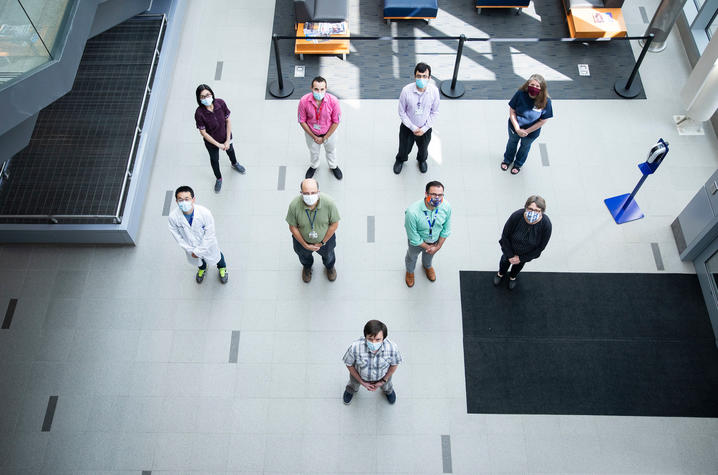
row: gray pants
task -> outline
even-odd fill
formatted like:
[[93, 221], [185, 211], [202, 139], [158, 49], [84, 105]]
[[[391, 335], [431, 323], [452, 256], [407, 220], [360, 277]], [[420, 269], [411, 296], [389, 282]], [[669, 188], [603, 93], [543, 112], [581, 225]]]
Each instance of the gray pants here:
[[421, 252], [422, 256], [422, 264], [424, 268], [428, 268], [432, 267], [432, 261], [434, 256], [432, 254], [428, 254], [421, 246], [414, 246], [409, 243], [405, 259], [406, 272], [413, 273], [415, 268], [418, 256]]
[[[356, 379], [350, 374], [350, 377], [346, 387], [346, 391], [352, 394], [356, 393], [360, 387], [360, 382]], [[384, 385], [380, 389], [386, 394], [391, 394], [393, 391], [393, 386], [391, 376]]]

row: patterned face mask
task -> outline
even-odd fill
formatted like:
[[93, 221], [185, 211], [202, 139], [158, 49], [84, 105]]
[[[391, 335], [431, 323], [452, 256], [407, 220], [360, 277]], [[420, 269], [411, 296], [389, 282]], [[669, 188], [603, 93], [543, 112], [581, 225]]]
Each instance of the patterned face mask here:
[[526, 221], [530, 224], [534, 224], [539, 221], [539, 220], [541, 216], [541, 212], [530, 210], [528, 210], [524, 213]]

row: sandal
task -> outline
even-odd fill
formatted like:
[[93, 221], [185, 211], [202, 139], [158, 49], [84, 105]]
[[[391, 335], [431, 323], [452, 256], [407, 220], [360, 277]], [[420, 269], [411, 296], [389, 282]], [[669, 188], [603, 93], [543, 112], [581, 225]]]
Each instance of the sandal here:
[[511, 170], [511, 174], [514, 175], [518, 174], [520, 171], [520, 167], [513, 167]]
[[509, 167], [508, 163], [502, 162], [500, 166], [503, 171], [507, 171]]

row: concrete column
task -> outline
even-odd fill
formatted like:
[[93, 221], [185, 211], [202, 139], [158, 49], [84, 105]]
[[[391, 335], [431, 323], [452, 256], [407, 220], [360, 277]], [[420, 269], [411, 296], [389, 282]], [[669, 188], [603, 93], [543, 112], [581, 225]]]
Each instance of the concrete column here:
[[696, 64], [680, 94], [681, 100], [687, 111], [685, 115], [699, 123], [710, 119], [718, 107], [718, 35], [714, 35]]

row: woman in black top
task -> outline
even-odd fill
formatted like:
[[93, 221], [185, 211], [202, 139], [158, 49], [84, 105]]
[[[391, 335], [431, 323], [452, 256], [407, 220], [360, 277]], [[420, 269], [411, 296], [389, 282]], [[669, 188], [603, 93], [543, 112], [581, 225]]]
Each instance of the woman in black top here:
[[532, 195], [527, 199], [524, 209], [520, 209], [511, 214], [504, 227], [500, 241], [502, 253], [498, 273], [494, 276], [493, 283], [498, 286], [510, 267], [508, 288], [513, 290], [517, 284], [516, 277], [527, 262], [537, 258], [545, 248], [551, 236], [552, 227], [548, 216], [544, 214], [546, 207], [545, 200], [537, 195]]

